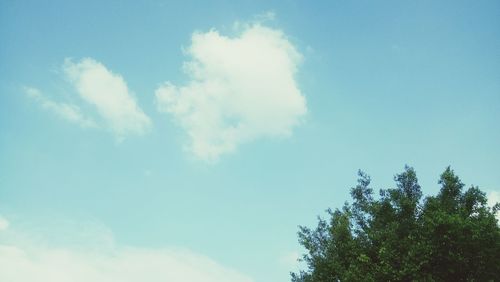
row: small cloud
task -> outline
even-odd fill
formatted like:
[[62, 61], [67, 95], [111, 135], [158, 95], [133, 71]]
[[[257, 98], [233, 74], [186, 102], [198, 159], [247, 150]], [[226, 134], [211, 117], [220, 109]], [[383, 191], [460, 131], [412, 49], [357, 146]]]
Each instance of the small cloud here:
[[276, 13], [273, 11], [266, 11], [266, 12], [259, 14], [255, 16], [255, 22], [259, 23], [263, 23], [267, 21], [274, 21], [276, 18]]
[[[197, 32], [192, 35], [191, 44], [185, 51], [191, 59], [184, 63], [184, 70], [190, 80], [186, 85], [177, 86], [170, 82], [165, 82], [156, 91], [156, 98], [159, 111], [169, 114], [185, 131], [190, 141], [184, 147], [200, 159], [210, 162], [217, 161], [221, 155], [233, 152], [241, 145], [264, 137], [289, 137], [292, 133], [292, 129], [300, 123], [307, 111], [306, 100], [299, 88], [295, 78], [302, 56], [282, 31], [256, 23], [242, 27], [239, 36], [231, 37], [221, 35], [216, 29], [203, 33]], [[275, 14], [271, 13], [265, 17], [270, 18]]]
[[0, 214], [0, 231], [8, 229], [9, 225], [9, 221], [2, 216]]
[[[8, 236], [12, 236], [0, 242], [0, 281], [11, 282], [36, 282], [40, 281], [63, 282], [108, 282], [112, 281], [129, 282], [145, 281], [150, 282], [253, 282], [251, 278], [234, 270], [222, 265], [208, 257], [188, 250], [176, 248], [161, 248], [156, 249], [117, 245], [101, 248], [97, 246], [55, 246], [44, 241], [40, 242], [39, 234], [21, 233], [14, 231]], [[72, 238], [71, 234], [72, 230], [66, 230], [66, 235]]]
[[99, 114], [107, 125], [117, 136], [122, 137], [131, 134], [144, 134], [151, 126], [151, 119], [141, 110], [123, 78], [107, 69], [104, 65], [90, 58], [85, 58], [75, 64], [71, 59], [66, 59], [63, 68], [64, 72], [71, 82], [82, 99], [96, 108]]
[[235, 21], [232, 26], [234, 32], [235, 31], [240, 31], [246, 29], [251, 28], [252, 25], [259, 25], [274, 21], [276, 18], [276, 13], [273, 11], [267, 11], [262, 13], [254, 15], [250, 21]]
[[79, 107], [73, 104], [66, 103], [56, 102], [42, 95], [41, 91], [35, 88], [31, 87], [24, 87], [24, 90], [27, 96], [32, 99], [39, 103], [43, 108], [54, 113], [61, 118], [70, 122], [78, 125], [84, 128], [96, 128], [98, 127], [94, 120], [90, 118], [83, 115]]

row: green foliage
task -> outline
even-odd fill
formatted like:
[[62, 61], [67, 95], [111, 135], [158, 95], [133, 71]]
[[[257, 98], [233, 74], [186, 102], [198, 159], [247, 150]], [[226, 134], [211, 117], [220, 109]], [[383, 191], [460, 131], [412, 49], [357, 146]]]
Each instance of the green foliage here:
[[498, 204], [492, 209], [487, 206], [486, 195], [475, 186], [463, 191], [464, 185], [449, 167], [441, 174], [439, 182], [441, 189], [437, 196], [429, 196], [422, 200], [422, 194], [414, 168], [406, 167], [404, 172], [395, 176], [396, 189], [380, 190], [380, 197], [374, 198], [369, 176], [360, 171], [357, 186], [351, 189], [352, 205], [345, 204], [342, 209], [328, 210], [330, 217], [328, 221], [320, 218], [315, 230], [300, 226], [299, 241], [308, 252], [302, 257], [309, 268], [305, 271], [291, 274], [293, 282], [368, 281], [500, 281], [500, 229], [494, 214], [500, 208]]

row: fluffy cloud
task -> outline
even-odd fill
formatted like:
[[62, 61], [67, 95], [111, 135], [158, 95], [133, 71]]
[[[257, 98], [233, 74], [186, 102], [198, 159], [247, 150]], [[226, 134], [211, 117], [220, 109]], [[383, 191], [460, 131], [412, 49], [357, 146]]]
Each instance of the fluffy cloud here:
[[150, 118], [141, 110], [123, 78], [107, 69], [104, 65], [90, 58], [87, 58], [75, 63], [71, 59], [66, 59], [63, 68], [63, 72], [68, 80], [75, 89], [82, 101], [88, 103], [97, 110], [97, 117], [92, 117], [92, 113], [84, 113], [79, 106], [73, 103], [56, 102], [41, 94], [41, 91], [32, 87], [25, 87], [25, 93], [31, 98], [40, 103], [42, 107], [53, 112], [60, 117], [66, 120], [84, 127], [102, 128], [106, 128], [110, 130], [121, 139], [128, 135], [139, 134], [145, 133], [151, 126]]
[[75, 105], [66, 103], [56, 102], [42, 95], [42, 93], [38, 89], [30, 87], [25, 87], [25, 93], [31, 98], [40, 103], [43, 108], [50, 111], [54, 113], [58, 116], [68, 121], [79, 125], [84, 128], [96, 128], [97, 126], [94, 120], [90, 118], [83, 115], [79, 107]]
[[112, 247], [87, 246], [89, 242], [85, 242], [85, 248], [71, 247], [54, 247], [49, 244], [33, 240], [33, 234], [20, 234], [11, 232], [10, 240], [0, 233], [0, 282], [36, 282], [40, 281], [61, 282], [137, 282], [141, 281], [158, 282], [252, 282], [252, 279], [233, 270], [223, 266], [208, 257], [185, 250], [175, 249], [155, 249], [137, 248], [113, 245]]
[[160, 111], [170, 114], [187, 133], [190, 141], [185, 147], [199, 158], [209, 161], [217, 160], [220, 155], [232, 152], [241, 144], [263, 137], [286, 137], [291, 135], [293, 127], [299, 123], [307, 111], [305, 98], [298, 87], [295, 75], [302, 58], [300, 54], [282, 31], [256, 24], [242, 26], [237, 37], [224, 36], [214, 29], [204, 33], [193, 33], [191, 45], [185, 50], [190, 60], [184, 63], [184, 70], [190, 80], [185, 86], [178, 86], [167, 81], [156, 90], [157, 105]]
[[129, 134], [142, 134], [150, 128], [151, 122], [148, 116], [140, 109], [127, 86], [125, 81], [121, 76], [110, 71], [102, 64], [90, 58], [86, 58], [77, 63], [73, 63], [70, 59], [66, 60], [63, 68], [65, 73], [83, 100], [95, 106], [100, 115], [106, 123], [117, 135], [122, 137]]

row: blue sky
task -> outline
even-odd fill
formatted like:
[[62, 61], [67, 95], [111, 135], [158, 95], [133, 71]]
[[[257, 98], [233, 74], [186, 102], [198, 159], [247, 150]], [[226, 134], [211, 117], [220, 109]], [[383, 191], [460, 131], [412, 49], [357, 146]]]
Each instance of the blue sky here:
[[[496, 1], [311, 1], [284, 1], [141, 1], [0, 1], [0, 261], [11, 261], [10, 268], [29, 267], [23, 271], [45, 275], [65, 261], [90, 281], [105, 281], [118, 277], [124, 281], [158, 281], [158, 277], [168, 277], [169, 281], [289, 281], [289, 271], [296, 270], [295, 256], [303, 250], [297, 245], [297, 225], [315, 225], [316, 216], [349, 200], [349, 188], [355, 184], [357, 169], [362, 169], [372, 176], [374, 188], [392, 187], [392, 177], [407, 164], [415, 167], [425, 195], [438, 191], [437, 177], [449, 164], [468, 186], [474, 184], [497, 198], [500, 187], [500, 4]], [[127, 279], [112, 273], [109, 277], [99, 272], [102, 260], [118, 269], [145, 264], [144, 269], [132, 270]], [[0, 266], [0, 276], [9, 281], [34, 281], [32, 276], [16, 276]], [[26, 256], [13, 256], [12, 249], [22, 250]], [[76, 274], [67, 272], [57, 282]], [[29, 257], [42, 257], [40, 265]]]

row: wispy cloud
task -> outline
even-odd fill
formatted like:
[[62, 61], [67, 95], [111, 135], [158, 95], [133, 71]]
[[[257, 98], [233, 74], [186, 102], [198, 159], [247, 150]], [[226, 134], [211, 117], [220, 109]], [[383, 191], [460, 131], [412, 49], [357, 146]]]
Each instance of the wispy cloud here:
[[143, 134], [151, 127], [151, 119], [141, 110], [123, 78], [107, 69], [104, 65], [90, 58], [86, 58], [76, 63], [69, 59], [66, 59], [63, 68], [66, 75], [69, 79], [82, 99], [95, 107], [104, 121], [111, 130], [120, 137], [123, 137], [130, 134]]
[[102, 248], [98, 246], [81, 248], [77, 246], [71, 247], [42, 243], [33, 239], [33, 234], [21, 234], [11, 230], [9, 234], [5, 235], [0, 234], [5, 242], [0, 241], [0, 281], [7, 282], [36, 282], [40, 281], [63, 282], [111, 282], [115, 281], [126, 282], [136, 282], [140, 281], [155, 282], [252, 282], [250, 278], [234, 270], [228, 268], [203, 255], [181, 249], [152, 249], [113, 245]]
[[[129, 135], [141, 135], [148, 131], [151, 127], [151, 120], [142, 110], [138, 105], [133, 94], [129, 89], [125, 81], [121, 76], [110, 71], [102, 63], [90, 58], [85, 58], [75, 63], [70, 59], [66, 59], [62, 68], [67, 80], [72, 85], [79, 97], [80, 104], [70, 103], [58, 102], [42, 94], [39, 89], [32, 87], [25, 87], [24, 90], [28, 96], [36, 101], [44, 108], [54, 113], [58, 116], [66, 120], [87, 128], [101, 128], [111, 130], [120, 140]], [[88, 104], [96, 110], [97, 114], [82, 111], [82, 108], [78, 105], [84, 103]]]
[[91, 118], [84, 116], [81, 111], [79, 107], [73, 104], [58, 102], [52, 100], [43, 95], [40, 90], [32, 87], [23, 87], [26, 95], [37, 102], [45, 109], [52, 112], [61, 118], [68, 121], [76, 124], [84, 128], [96, 128], [98, 127], [95, 121]]
[[185, 147], [199, 158], [208, 161], [216, 161], [220, 155], [233, 152], [241, 144], [264, 137], [286, 137], [291, 135], [293, 127], [299, 123], [307, 111], [305, 98], [299, 89], [295, 76], [302, 58], [300, 54], [282, 31], [256, 23], [239, 26], [239, 35], [235, 37], [222, 36], [216, 29], [203, 33], [197, 32], [192, 35], [190, 46], [186, 49], [186, 53], [191, 59], [184, 64], [184, 70], [190, 80], [185, 86], [177, 86], [170, 82], [166, 82], [155, 91], [159, 110], [170, 114], [186, 132], [190, 141]]
[[272, 21], [276, 19], [276, 13], [273, 11], [267, 11], [256, 15], [254, 18], [255, 18], [255, 22], [260, 23], [262, 23], [268, 21]]

